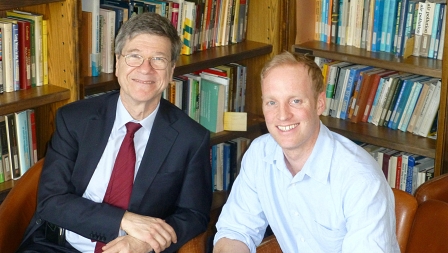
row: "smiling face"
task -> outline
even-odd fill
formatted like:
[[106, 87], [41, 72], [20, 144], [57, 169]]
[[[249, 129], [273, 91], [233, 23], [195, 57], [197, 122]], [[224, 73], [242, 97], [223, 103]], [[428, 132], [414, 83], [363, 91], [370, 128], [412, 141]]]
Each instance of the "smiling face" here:
[[[125, 107], [144, 108], [144, 117], [150, 114], [156, 107], [160, 101], [162, 92], [166, 89], [172, 77], [175, 66], [171, 63], [171, 41], [166, 37], [149, 34], [140, 34], [128, 41], [123, 48], [121, 55], [136, 54], [141, 56], [145, 59], [142, 65], [138, 67], [131, 67], [127, 65], [123, 56], [117, 56], [116, 65], [116, 70], [115, 74], [121, 87], [120, 92], [121, 99]], [[169, 62], [165, 70], [156, 70], [152, 68], [148, 58], [152, 57], [165, 57]]]
[[267, 127], [270, 133], [284, 151], [295, 151], [312, 150], [319, 132], [320, 121], [319, 117], [325, 108], [325, 93], [321, 92], [316, 96], [315, 89], [312, 87], [313, 83], [306, 67], [302, 64], [284, 64], [271, 68], [262, 81], [262, 105]]

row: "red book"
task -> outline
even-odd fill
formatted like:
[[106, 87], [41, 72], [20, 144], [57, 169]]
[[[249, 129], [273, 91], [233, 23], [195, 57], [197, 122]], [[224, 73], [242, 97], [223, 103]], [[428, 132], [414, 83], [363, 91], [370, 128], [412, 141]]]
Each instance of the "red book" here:
[[373, 78], [369, 92], [365, 109], [362, 116], [361, 122], [367, 122], [373, 103], [378, 86], [381, 78], [398, 72], [390, 70], [386, 70], [383, 72], [381, 72], [373, 75], [372, 79]]
[[356, 101], [355, 109], [350, 121], [354, 123], [358, 123], [361, 119], [365, 109], [367, 100], [367, 96], [370, 90], [372, 79], [373, 74], [375, 74], [379, 72], [384, 71], [383, 69], [374, 68], [367, 71], [364, 74], [363, 80], [360, 89], [359, 93], [358, 98]]
[[18, 25], [18, 46], [19, 50], [18, 55], [19, 71], [19, 75], [20, 89], [23, 90], [30, 89], [31, 87], [31, 29], [31, 25], [29, 21], [12, 18], [5, 18]]
[[37, 151], [37, 137], [36, 132], [35, 117], [35, 113], [33, 109], [28, 109], [27, 111], [29, 123], [28, 127], [29, 131], [29, 137], [31, 160], [31, 165], [35, 164], [38, 160]]
[[193, 72], [194, 74], [199, 75], [203, 72], [220, 76], [225, 77], [227, 77], [227, 72], [223, 70], [215, 68], [206, 68], [208, 69], [204, 69]]

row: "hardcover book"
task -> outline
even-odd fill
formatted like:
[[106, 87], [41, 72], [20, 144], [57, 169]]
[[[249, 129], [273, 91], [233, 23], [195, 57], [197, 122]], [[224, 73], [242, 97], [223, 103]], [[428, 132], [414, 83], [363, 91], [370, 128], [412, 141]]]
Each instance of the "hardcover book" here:
[[200, 102], [200, 118], [199, 123], [210, 131], [215, 133], [222, 131], [224, 126], [223, 123], [225, 103], [225, 94], [226, 88], [229, 84], [229, 78], [217, 76], [205, 73], [200, 74], [201, 79]]

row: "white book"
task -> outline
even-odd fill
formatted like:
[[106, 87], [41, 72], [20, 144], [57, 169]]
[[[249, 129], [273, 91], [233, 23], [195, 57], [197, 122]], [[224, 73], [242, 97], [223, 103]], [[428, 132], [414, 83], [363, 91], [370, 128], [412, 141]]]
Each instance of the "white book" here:
[[14, 113], [15, 119], [15, 123], [17, 138], [18, 157], [20, 172], [20, 176], [24, 175], [24, 174], [31, 166], [31, 156], [29, 146], [30, 148], [29, 139], [28, 116], [27, 110], [23, 111], [17, 112]]
[[99, 31], [100, 25], [100, 0], [82, 0], [82, 11], [91, 12], [92, 14], [92, 32], [91, 30], [92, 38], [92, 51], [90, 59], [92, 70], [92, 76], [98, 76], [101, 68], [101, 56], [99, 39], [100, 29]]
[[3, 83], [5, 92], [14, 92], [14, 85], [13, 54], [13, 50], [12, 27], [12, 23], [4, 22], [0, 22], [0, 28], [2, 36], [2, 52]]
[[440, 103], [441, 83], [440, 79], [437, 83], [429, 104], [429, 105], [426, 110], [422, 112], [422, 113], [424, 117], [423, 118], [417, 134], [424, 137], [427, 137], [430, 130], [433, 124], [434, 120], [439, 108]]
[[102, 21], [101, 44], [102, 67], [101, 71], [105, 73], [113, 73], [114, 69], [114, 63], [115, 55], [114, 51], [115, 47], [114, 45], [115, 35], [115, 21], [116, 15], [115, 11], [106, 9], [100, 8], [100, 16]]
[[379, 121], [381, 117], [382, 111], [383, 113], [384, 104], [386, 100], [388, 92], [392, 83], [393, 78], [399, 75], [397, 74], [392, 75], [385, 78], [387, 78], [386, 81], [384, 81], [382, 90], [375, 109], [375, 113], [372, 118], [372, 122], [371, 123], [377, 126], [379, 125]]
[[426, 3], [424, 2], [419, 2], [418, 5], [418, 11], [416, 19], [416, 24], [414, 40], [414, 44], [413, 53], [412, 55], [417, 56], [421, 55], [420, 54], [420, 47], [422, 40], [423, 31], [425, 24], [425, 19], [426, 7]]
[[426, 9], [424, 19], [425, 19], [423, 29], [421, 42], [420, 47], [420, 51], [419, 55], [423, 57], [427, 57], [428, 55], [430, 44], [432, 29], [434, 17], [434, 13], [436, 5], [435, 3], [427, 1], [426, 4]]
[[432, 100], [436, 89], [436, 84], [432, 83], [429, 83], [430, 87], [426, 96], [424, 99], [423, 105], [420, 113], [417, 117], [415, 125], [413, 131], [413, 133], [418, 135], [420, 131], [419, 129], [422, 124], [425, 114], [428, 109], [428, 108], [431, 103], [431, 98]]

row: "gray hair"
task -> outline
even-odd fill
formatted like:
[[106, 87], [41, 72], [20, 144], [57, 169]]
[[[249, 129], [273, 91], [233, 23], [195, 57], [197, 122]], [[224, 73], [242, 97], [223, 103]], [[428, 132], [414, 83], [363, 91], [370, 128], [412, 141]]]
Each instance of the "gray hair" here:
[[120, 56], [124, 47], [128, 40], [132, 39], [137, 36], [141, 34], [148, 34], [161, 36], [166, 37], [171, 41], [171, 63], [174, 65], [177, 61], [179, 57], [182, 43], [176, 29], [167, 18], [163, 17], [158, 14], [149, 12], [145, 12], [140, 14], [132, 16], [128, 21], [124, 22], [119, 31], [115, 39], [115, 54]]

